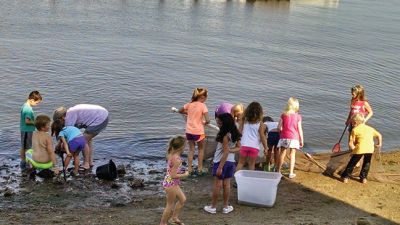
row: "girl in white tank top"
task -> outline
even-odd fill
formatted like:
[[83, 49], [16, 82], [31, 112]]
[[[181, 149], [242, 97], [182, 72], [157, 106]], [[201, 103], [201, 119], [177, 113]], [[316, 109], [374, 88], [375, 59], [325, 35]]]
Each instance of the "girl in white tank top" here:
[[260, 122], [253, 124], [245, 122], [243, 126], [242, 135], [242, 139], [241, 144], [244, 146], [250, 147], [254, 148], [259, 149], [261, 142], [259, 131], [260, 127]]
[[266, 150], [267, 148], [267, 144], [266, 140], [265, 131], [266, 127], [262, 122], [263, 115], [263, 111], [261, 105], [257, 102], [251, 102], [245, 110], [242, 121], [240, 126], [240, 130], [242, 133], [241, 145], [239, 161], [237, 167], [237, 171], [242, 169], [244, 164], [248, 161], [249, 169], [254, 171], [257, 157], [258, 157], [260, 147], [261, 143]]

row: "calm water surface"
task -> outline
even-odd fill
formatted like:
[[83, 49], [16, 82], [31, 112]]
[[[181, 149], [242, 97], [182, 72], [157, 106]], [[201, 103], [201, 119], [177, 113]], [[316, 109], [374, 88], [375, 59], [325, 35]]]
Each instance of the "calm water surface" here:
[[97, 159], [112, 158], [122, 161], [134, 160], [139, 164], [163, 159], [167, 140], [173, 135], [184, 132], [184, 124], [181, 117], [169, 112], [171, 106], [179, 107], [190, 100], [193, 87], [201, 86], [209, 88], [209, 98], [206, 103], [211, 112], [221, 101], [248, 103], [252, 101], [259, 101], [269, 115], [277, 120], [289, 96], [299, 97], [304, 127], [306, 146], [305, 150], [315, 152], [329, 150], [341, 135], [348, 110], [351, 86], [361, 82], [366, 88], [366, 93], [375, 114], [369, 122], [384, 135], [384, 151], [399, 147], [399, 93], [400, 9], [397, 1], [348, 0], [238, 1], [218, 1], [108, 0], [98, 1], [86, 0], [56, 1], [50, 0], [34, 1], [1, 0], [0, 19], [0, 160], [18, 159], [19, 139], [19, 110], [30, 91], [38, 89], [43, 94], [44, 102], [34, 109], [38, 113], [50, 114], [58, 106], [72, 106], [79, 103], [99, 104], [110, 110], [111, 122], [107, 130], [97, 137], [95, 143]]

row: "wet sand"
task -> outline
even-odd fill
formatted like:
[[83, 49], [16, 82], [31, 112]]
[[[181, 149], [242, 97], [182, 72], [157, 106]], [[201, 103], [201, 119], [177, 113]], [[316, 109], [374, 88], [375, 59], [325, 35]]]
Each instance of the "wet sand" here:
[[[366, 184], [362, 184], [356, 180], [352, 180], [347, 184], [342, 183], [335, 178], [316, 173], [297, 171], [297, 178], [290, 180], [284, 177], [280, 182], [275, 205], [271, 208], [266, 208], [243, 205], [237, 203], [237, 190], [232, 188], [230, 202], [236, 210], [229, 214], [222, 214], [220, 203], [217, 214], [213, 215], [207, 213], [202, 210], [203, 206], [210, 203], [213, 178], [209, 176], [184, 180], [182, 187], [187, 196], [187, 200], [180, 219], [187, 224], [282, 224], [400, 224], [400, 185], [370, 181]], [[165, 196], [159, 184], [164, 175], [164, 171], [152, 171], [148, 173], [131, 170], [128, 165], [126, 175], [115, 182], [105, 182], [97, 180], [92, 173], [79, 178], [73, 178], [66, 183], [56, 179], [47, 181], [34, 181], [24, 178], [19, 184], [20, 192], [6, 194], [3, 183], [1, 187], [0, 224], [147, 224], [158, 224], [165, 204]], [[381, 155], [384, 162], [391, 162], [390, 165], [383, 163], [383, 167], [396, 165], [400, 167], [400, 151]]]

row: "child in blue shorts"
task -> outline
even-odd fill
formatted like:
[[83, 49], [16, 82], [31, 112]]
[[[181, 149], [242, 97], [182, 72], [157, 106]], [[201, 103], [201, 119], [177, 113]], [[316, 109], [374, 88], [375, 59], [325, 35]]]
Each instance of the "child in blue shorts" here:
[[230, 205], [228, 203], [230, 191], [230, 181], [234, 174], [236, 169], [235, 162], [235, 156], [234, 152], [239, 151], [240, 147], [240, 141], [241, 135], [235, 124], [234, 119], [230, 113], [226, 113], [218, 116], [216, 120], [220, 130], [217, 135], [216, 140], [218, 142], [216, 150], [213, 161], [214, 162], [213, 167], [212, 175], [215, 177], [214, 182], [211, 205], [204, 206], [204, 211], [214, 214], [216, 213], [216, 206], [218, 198], [221, 188], [223, 188], [223, 206], [222, 213], [229, 213], [233, 211], [233, 207]]
[[[278, 122], [276, 122], [269, 116], [264, 116], [263, 121], [266, 126], [267, 143], [268, 149], [263, 150], [266, 157], [266, 164], [267, 162], [266, 169], [268, 171], [275, 171], [275, 167], [273, 164], [273, 162], [276, 166], [280, 158], [279, 149], [277, 146], [278, 143], [280, 138], [279, 132], [277, 128], [278, 128]], [[273, 159], [275, 160], [272, 160], [272, 151], [273, 153]]]

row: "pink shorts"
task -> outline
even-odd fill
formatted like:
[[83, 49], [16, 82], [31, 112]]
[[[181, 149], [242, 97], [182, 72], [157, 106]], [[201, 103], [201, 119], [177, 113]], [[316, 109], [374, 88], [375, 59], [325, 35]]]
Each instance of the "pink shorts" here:
[[258, 157], [259, 151], [259, 149], [245, 146], [241, 146], [240, 151], [240, 155], [243, 157], [249, 157], [254, 158]]

